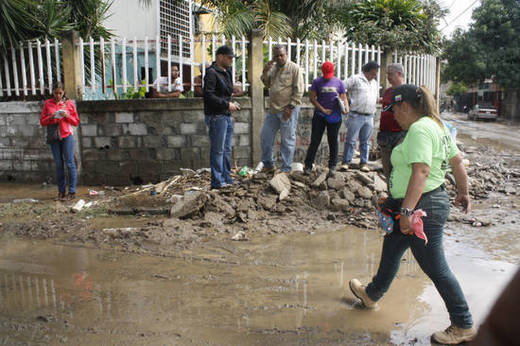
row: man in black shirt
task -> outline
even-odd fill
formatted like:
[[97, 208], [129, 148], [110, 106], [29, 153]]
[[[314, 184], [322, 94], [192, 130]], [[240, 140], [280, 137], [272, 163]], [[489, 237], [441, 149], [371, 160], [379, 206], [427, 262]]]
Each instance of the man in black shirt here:
[[211, 188], [218, 189], [234, 183], [230, 175], [231, 165], [231, 156], [233, 129], [233, 121], [230, 114], [240, 109], [238, 104], [231, 101], [231, 96], [233, 92], [233, 86], [230, 67], [234, 56], [232, 49], [227, 46], [220, 46], [216, 52], [216, 60], [206, 71], [204, 78], [204, 103], [205, 121], [209, 129], [210, 149]]

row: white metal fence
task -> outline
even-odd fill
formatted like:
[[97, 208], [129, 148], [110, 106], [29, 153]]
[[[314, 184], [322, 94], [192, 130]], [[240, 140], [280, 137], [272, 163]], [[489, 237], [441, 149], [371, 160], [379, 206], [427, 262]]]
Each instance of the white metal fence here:
[[[102, 99], [113, 98], [129, 91], [136, 92], [143, 87], [147, 92], [151, 87], [158, 88], [153, 83], [160, 76], [167, 76], [171, 91], [174, 82], [171, 77], [171, 69], [174, 64], [179, 67], [180, 77], [184, 84], [185, 90], [193, 91], [195, 87], [195, 76], [205, 72], [205, 64], [199, 69], [202, 62], [215, 61], [218, 46], [226, 44], [233, 48], [236, 56], [232, 64], [232, 76], [234, 84], [240, 82], [244, 92], [248, 87], [248, 55], [249, 41], [244, 37], [237, 38], [212, 35], [200, 35], [197, 39], [179, 35], [177, 37], [169, 36], [164, 40], [159, 37], [139, 39], [115, 38], [108, 41], [101, 39], [97, 41], [80, 39], [77, 43], [80, 53], [81, 89], [84, 99]], [[19, 48], [11, 48], [0, 58], [0, 96], [24, 96], [50, 93], [53, 82], [61, 80], [61, 45], [57, 40], [41, 42], [37, 40], [22, 44]], [[369, 61], [375, 61], [381, 64], [383, 51], [378, 47], [352, 43], [341, 39], [328, 41], [279, 39], [275, 40], [268, 38], [263, 44], [264, 63], [272, 59], [272, 49], [274, 45], [281, 44], [287, 47], [289, 58], [302, 67], [307, 90], [315, 78], [321, 75], [321, 64], [325, 61], [332, 61], [336, 67], [336, 77], [343, 80], [361, 71], [362, 66]], [[436, 80], [436, 58], [430, 55], [400, 54], [392, 52], [392, 61], [401, 63], [405, 69], [405, 82], [420, 85], [427, 85], [431, 90], [435, 90]], [[190, 55], [177, 53], [183, 51], [189, 46]], [[386, 77], [379, 74], [378, 81]]]
[[23, 42], [18, 48], [8, 48], [7, 53], [0, 53], [1, 57], [0, 64], [0, 97], [5, 96], [24, 96], [50, 93], [54, 82], [61, 81], [61, 69], [60, 48], [61, 44], [56, 40], [52, 41], [46, 40], [43, 43], [39, 40]]

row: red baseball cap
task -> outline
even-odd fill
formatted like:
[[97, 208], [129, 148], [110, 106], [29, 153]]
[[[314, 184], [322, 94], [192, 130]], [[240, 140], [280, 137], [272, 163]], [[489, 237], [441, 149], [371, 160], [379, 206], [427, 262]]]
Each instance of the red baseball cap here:
[[322, 64], [322, 68], [323, 76], [324, 78], [329, 79], [333, 77], [334, 75], [334, 64], [331, 62], [327, 61]]

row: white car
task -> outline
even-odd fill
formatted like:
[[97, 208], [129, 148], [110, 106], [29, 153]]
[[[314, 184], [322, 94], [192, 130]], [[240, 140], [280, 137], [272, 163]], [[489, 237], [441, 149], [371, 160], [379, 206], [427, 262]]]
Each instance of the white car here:
[[469, 111], [468, 115], [468, 119], [473, 120], [481, 120], [479, 119], [490, 120], [495, 121], [498, 115], [497, 114], [497, 110], [494, 106], [490, 104], [486, 104], [482, 103], [483, 104], [477, 104]]

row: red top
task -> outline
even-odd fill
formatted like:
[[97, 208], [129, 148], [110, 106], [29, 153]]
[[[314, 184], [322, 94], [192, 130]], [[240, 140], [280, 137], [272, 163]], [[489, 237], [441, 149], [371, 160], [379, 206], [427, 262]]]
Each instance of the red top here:
[[[52, 98], [45, 101], [42, 111], [40, 121], [41, 126], [47, 126], [59, 122], [60, 134], [63, 139], [73, 134], [71, 126], [78, 126], [80, 122], [73, 101], [68, 100], [66, 101], [61, 101], [57, 103], [54, 98]], [[63, 110], [70, 114], [68, 118], [55, 119], [51, 117], [59, 110]]]
[[[383, 112], [382, 110], [380, 118], [380, 131], [394, 132], [398, 132], [403, 131], [396, 120], [393, 113], [389, 111]], [[382, 107], [385, 107], [391, 103], [392, 88], [387, 88], [384, 92], [382, 102]]]

